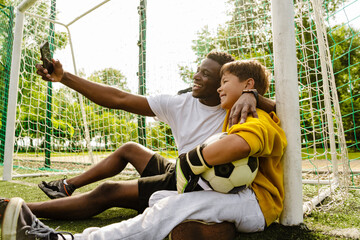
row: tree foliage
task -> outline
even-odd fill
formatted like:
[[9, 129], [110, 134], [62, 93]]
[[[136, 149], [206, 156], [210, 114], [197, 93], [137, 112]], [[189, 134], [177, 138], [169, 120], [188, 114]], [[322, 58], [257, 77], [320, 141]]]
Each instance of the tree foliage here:
[[[272, 54], [273, 50], [271, 22], [271, 2], [264, 0], [227, 0], [228, 9], [227, 14], [230, 19], [223, 24], [219, 25], [215, 33], [212, 33], [206, 25], [198, 31], [197, 39], [193, 40], [192, 50], [196, 53], [197, 59], [195, 60], [196, 64], [200, 64], [200, 61], [205, 57], [207, 53], [214, 49], [227, 52], [231, 54], [237, 59], [243, 59], [256, 58], [263, 62], [268, 66], [273, 66]], [[294, 4], [295, 15], [300, 15], [304, 22], [308, 22], [309, 14], [312, 10], [306, 2], [302, 0], [295, 0]], [[325, 5], [330, 13], [335, 12], [341, 5], [343, 1], [337, 0], [335, 1], [325, 1]], [[185, 66], [179, 66], [180, 74], [185, 82], [191, 81], [191, 79], [184, 79], [185, 76], [192, 76], [191, 70]]]
[[360, 66], [360, 31], [345, 25], [343, 26], [334, 26], [330, 32], [328, 37], [330, 46], [330, 50], [333, 60], [333, 67], [341, 111], [343, 118], [343, 124], [347, 141], [349, 147], [360, 149], [360, 144], [358, 143], [360, 139], [360, 97], [360, 86], [359, 84], [360, 74], [359, 70]]
[[107, 68], [102, 70], [97, 71], [93, 72], [89, 78], [89, 80], [90, 80], [94, 82], [100, 83], [111, 86], [121, 89], [125, 91], [130, 91], [130, 90], [127, 85], [127, 80], [125, 76], [119, 70], [111, 68]]
[[[253, 1], [243, 0], [227, 0], [229, 21], [219, 26], [214, 34], [206, 25], [199, 31], [197, 37], [193, 42], [192, 50], [197, 54], [196, 64], [199, 64], [209, 51], [214, 49], [230, 53], [237, 59], [245, 59], [254, 58], [258, 59], [271, 69], [273, 65], [272, 48], [272, 38], [270, 1], [257, 0]], [[357, 142], [360, 137], [359, 116], [359, 72], [359, 31], [346, 26], [333, 26], [327, 28], [329, 44], [339, 99], [343, 118], [343, 122], [347, 141], [350, 146], [357, 146]], [[313, 6], [309, 1], [295, 0], [294, 7], [296, 21], [295, 28], [298, 43], [317, 44], [316, 27], [312, 19]], [[303, 87], [308, 83], [305, 75], [307, 70], [300, 62], [305, 61], [308, 69], [314, 69], [310, 78], [310, 86], [322, 88], [321, 78], [321, 68], [319, 60], [310, 61], [310, 58], [319, 59], [318, 54], [307, 48], [301, 49], [298, 45], [297, 52], [299, 80]], [[334, 15], [346, 1], [337, 0], [335, 1], [323, 1], [324, 17]], [[300, 99], [314, 98], [312, 109], [320, 109], [319, 103], [323, 97], [307, 91], [302, 91]], [[185, 83], [190, 83], [194, 72], [187, 66], [179, 66], [180, 75]], [[320, 118], [312, 122], [310, 116], [303, 113], [302, 122], [305, 129], [312, 125], [319, 126], [324, 124]], [[304, 136], [309, 142], [313, 140], [313, 135], [304, 131]], [[303, 109], [310, 108], [304, 100]]]

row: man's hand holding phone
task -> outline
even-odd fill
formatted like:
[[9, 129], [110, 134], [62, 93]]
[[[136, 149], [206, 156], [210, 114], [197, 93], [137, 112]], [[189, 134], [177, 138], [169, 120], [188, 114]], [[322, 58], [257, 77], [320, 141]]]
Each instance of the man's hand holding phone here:
[[63, 76], [64, 72], [62, 66], [60, 62], [53, 59], [51, 59], [49, 44], [50, 43], [46, 42], [40, 47], [41, 57], [42, 62], [43, 60], [43, 64], [38, 63], [35, 67], [37, 68], [37, 74], [41, 76], [43, 80], [47, 81], [56, 82], [60, 82]]
[[40, 50], [41, 55], [41, 59], [43, 62], [43, 67], [47, 70], [49, 74], [52, 74], [54, 70], [54, 67], [51, 61], [51, 58], [52, 60], [49, 44], [47, 41], [41, 45]]

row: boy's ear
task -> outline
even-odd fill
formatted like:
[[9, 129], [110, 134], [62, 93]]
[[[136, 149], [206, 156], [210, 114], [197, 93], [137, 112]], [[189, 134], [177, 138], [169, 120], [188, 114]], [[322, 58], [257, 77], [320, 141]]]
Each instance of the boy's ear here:
[[246, 84], [245, 88], [248, 89], [254, 89], [255, 85], [255, 80], [253, 78], [249, 78], [246, 80]]

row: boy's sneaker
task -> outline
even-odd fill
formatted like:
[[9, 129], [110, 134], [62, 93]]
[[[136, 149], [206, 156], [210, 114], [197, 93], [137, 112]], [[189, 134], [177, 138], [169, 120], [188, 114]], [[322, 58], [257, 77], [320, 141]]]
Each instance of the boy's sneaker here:
[[215, 223], [208, 223], [203, 221], [197, 220], [185, 220], [174, 228], [169, 235], [169, 240], [220, 240], [218, 239], [225, 240], [231, 240], [235, 239], [236, 235], [235, 225], [229, 222]]
[[66, 232], [57, 232], [53, 229], [45, 225], [33, 215], [31, 211], [24, 202], [22, 198], [14, 198], [8, 199], [0, 198], [0, 211], [1, 231], [1, 239], [6, 240], [26, 240], [24, 239], [35, 240], [37, 239], [42, 240], [58, 240], [60, 237], [65, 240], [64, 234], [68, 234], [70, 238], [66, 239], [74, 239], [73, 234]]
[[60, 198], [64, 197], [71, 196], [74, 191], [75, 191], [76, 187], [72, 184], [67, 184], [67, 186], [64, 182], [64, 179], [60, 179], [62, 180], [58, 180], [49, 182], [42, 181], [38, 186], [49, 198], [53, 199]]

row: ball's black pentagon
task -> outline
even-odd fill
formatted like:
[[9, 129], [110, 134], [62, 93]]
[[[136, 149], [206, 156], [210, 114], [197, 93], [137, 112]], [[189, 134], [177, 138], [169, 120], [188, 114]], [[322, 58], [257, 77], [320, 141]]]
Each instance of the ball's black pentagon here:
[[215, 175], [219, 177], [229, 178], [235, 167], [232, 163], [226, 163], [228, 164], [223, 164], [214, 166]]
[[235, 187], [231, 190], [227, 193], [237, 193], [242, 190], [246, 188], [246, 185], [242, 185], [242, 186]]
[[258, 167], [258, 161], [256, 157], [249, 157], [248, 160], [248, 165], [252, 172], [256, 171], [256, 170]]

